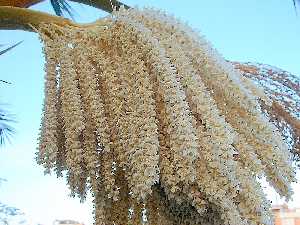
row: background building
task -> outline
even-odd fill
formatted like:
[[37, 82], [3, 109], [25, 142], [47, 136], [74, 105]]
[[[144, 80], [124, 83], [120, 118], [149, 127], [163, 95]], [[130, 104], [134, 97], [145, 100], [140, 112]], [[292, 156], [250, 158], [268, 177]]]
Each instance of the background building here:
[[272, 210], [274, 214], [275, 220], [275, 225], [300, 225], [300, 208], [291, 209], [286, 205], [275, 205], [277, 206], [273, 206]]

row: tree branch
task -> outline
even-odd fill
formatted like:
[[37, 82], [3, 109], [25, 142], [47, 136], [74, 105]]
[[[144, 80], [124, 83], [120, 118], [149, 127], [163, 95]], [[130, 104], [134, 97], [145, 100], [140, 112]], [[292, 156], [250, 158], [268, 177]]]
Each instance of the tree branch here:
[[41, 2], [45, 0], [10, 0], [12, 1], [6, 0], [0, 0], [0, 6], [10, 6], [23, 8], [27, 8], [31, 6], [40, 2]]
[[9, 30], [17, 30], [34, 31], [32, 27], [34, 27], [38, 28], [41, 23], [54, 23], [60, 25], [67, 25], [78, 26], [77, 24], [72, 22], [71, 20], [41, 12], [36, 11], [34, 10], [8, 6], [0, 6], [0, 29]]
[[[45, 23], [45, 22], [58, 24], [63, 25], [69, 24], [76, 25], [69, 20], [60, 17], [41, 12], [36, 11], [28, 9], [23, 9], [43, 1], [44, 0], [14, 0], [10, 1], [6, 0], [0, 0], [0, 29], [9, 30], [17, 30], [34, 31], [31, 26], [38, 27], [40, 23]], [[95, 7], [103, 10], [107, 12], [112, 12], [114, 8], [118, 9], [122, 6], [128, 8], [130, 7], [116, 0], [69, 0], [76, 2], [81, 3]]]
[[[119, 1], [115, 0], [69, 0], [72, 1], [84, 4], [97, 8], [110, 13], [113, 9], [112, 6], [118, 9], [122, 6], [126, 7], [124, 8], [129, 8], [129, 6]], [[4, 0], [0, 0], [0, 6], [12, 6], [16, 7], [27, 8], [40, 2], [45, 1], [43, 0], [10, 0], [12, 1]]]

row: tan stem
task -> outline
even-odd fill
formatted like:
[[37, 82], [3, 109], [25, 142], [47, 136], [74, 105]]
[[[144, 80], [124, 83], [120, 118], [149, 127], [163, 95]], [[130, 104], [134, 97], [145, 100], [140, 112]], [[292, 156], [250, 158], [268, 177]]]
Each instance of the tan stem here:
[[41, 23], [54, 23], [60, 25], [67, 25], [78, 26], [78, 25], [69, 20], [62, 17], [60, 17], [37, 11], [29, 9], [25, 9], [16, 7], [6, 6], [0, 6], [0, 29], [15, 30], [19, 29], [21, 30], [30, 31], [34, 31], [33, 27], [38, 28]]
[[0, 6], [11, 6], [16, 7], [27, 8], [31, 6], [40, 2], [45, 1], [43, 0], [10, 0], [12, 1], [6, 0], [0, 0]]
[[[76, 25], [69, 20], [68, 20], [61, 17], [55, 16], [49, 14], [36, 11], [28, 9], [24, 9], [45, 0], [14, 0], [10, 1], [6, 0], [0, 0], [0, 29], [17, 30], [19, 29], [27, 31], [34, 31], [31, 26], [38, 27], [40, 23], [50, 22], [62, 25], [69, 24]], [[92, 6], [98, 8], [107, 12], [112, 12], [113, 8], [119, 9], [121, 5], [126, 8], [130, 7], [116, 0], [69, 0], [76, 2], [81, 3]]]
[[[112, 12], [112, 11], [114, 7], [118, 9], [121, 6], [125, 6], [123, 7], [128, 8], [130, 7], [125, 4], [116, 0], [69, 0], [76, 2], [92, 6], [93, 7], [98, 8], [107, 12]], [[45, 0], [10, 0], [12, 1], [6, 0], [0, 0], [0, 6], [11, 6], [25, 8], [29, 7], [43, 1]]]

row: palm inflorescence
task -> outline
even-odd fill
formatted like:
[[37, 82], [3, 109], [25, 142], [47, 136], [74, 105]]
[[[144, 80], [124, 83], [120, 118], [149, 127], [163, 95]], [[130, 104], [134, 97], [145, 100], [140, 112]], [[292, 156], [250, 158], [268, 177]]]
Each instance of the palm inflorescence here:
[[270, 122], [260, 109], [259, 100], [271, 105], [271, 101], [258, 86], [235, 70], [232, 65], [224, 60], [203, 37], [183, 23], [161, 11], [150, 9], [139, 10], [135, 9], [126, 10], [122, 9], [111, 16], [87, 26], [60, 26], [53, 24], [45, 24], [39, 28], [39, 33], [44, 45], [44, 51], [46, 59], [45, 100], [39, 143], [38, 162], [44, 166], [47, 172], [54, 170], [60, 176], [65, 173], [72, 193], [84, 199], [88, 190], [93, 194], [95, 210], [95, 225], [108, 224], [114, 225], [137, 224], [181, 225], [190, 224], [220, 224], [237, 225], [272, 224], [270, 205], [258, 181], [259, 177], [265, 176], [268, 182], [283, 196], [289, 199], [292, 193], [290, 183], [296, 180], [287, 146], [275, 125]]

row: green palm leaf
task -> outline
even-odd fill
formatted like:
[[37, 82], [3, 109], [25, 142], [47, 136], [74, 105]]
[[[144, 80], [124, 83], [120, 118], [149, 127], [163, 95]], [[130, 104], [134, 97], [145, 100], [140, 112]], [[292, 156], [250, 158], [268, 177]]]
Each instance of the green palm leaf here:
[[66, 13], [72, 17], [72, 9], [70, 5], [64, 0], [50, 0], [52, 6], [54, 10], [56, 15], [61, 16], [63, 16], [64, 13]]
[[13, 118], [13, 116], [3, 109], [0, 108], [0, 146], [2, 146], [8, 142], [10, 142], [10, 140], [12, 136], [15, 132], [14, 128], [9, 124], [16, 122], [15, 121]]
[[[129, 7], [129, 6], [117, 0], [100, 0], [96, 1], [86, 0], [71, 0], [73, 1], [81, 3], [95, 7], [107, 12], [112, 12], [114, 8], [118, 9], [122, 6], [126, 8], [127, 10]], [[74, 17], [71, 15], [73, 15], [71, 6], [68, 4], [66, 0], [50, 0], [52, 6], [57, 16], [63, 16], [64, 13], [66, 13], [72, 17]]]
[[[14, 48], [23, 42], [24, 41], [21, 41], [5, 49], [0, 51], [0, 55], [4, 54], [5, 53]], [[4, 45], [0, 45], [0, 47], [2, 46]]]

